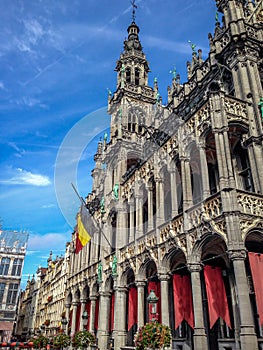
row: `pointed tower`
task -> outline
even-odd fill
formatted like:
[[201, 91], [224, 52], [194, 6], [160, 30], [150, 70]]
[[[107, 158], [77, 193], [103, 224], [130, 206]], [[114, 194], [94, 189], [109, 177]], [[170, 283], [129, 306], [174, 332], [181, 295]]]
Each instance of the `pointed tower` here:
[[[139, 36], [140, 29], [135, 22], [135, 6], [133, 2], [133, 11], [132, 22], [127, 29], [129, 37], [124, 40], [124, 49], [117, 61], [115, 70], [117, 73], [117, 89], [114, 93], [109, 95], [108, 104], [108, 112], [111, 116], [110, 135], [110, 139], [104, 149], [103, 162], [106, 166], [106, 173], [104, 189], [105, 207], [107, 210], [104, 217], [106, 218], [111, 231], [108, 238], [112, 245], [113, 252], [118, 244], [119, 247], [126, 245], [128, 241], [127, 228], [119, 228], [124, 221], [124, 217], [127, 213], [127, 207], [128, 203], [121, 201], [122, 186], [126, 180], [132, 173], [143, 161], [143, 147], [148, 127], [152, 125], [154, 121], [154, 117], [157, 109], [161, 109], [157, 81], [154, 88], [148, 86], [148, 74], [150, 71], [149, 64], [143, 51]], [[132, 202], [136, 199], [132, 198]], [[110, 213], [109, 217], [106, 213]]]
[[137, 135], [139, 138], [144, 130], [142, 126], [151, 124], [151, 115], [156, 102], [156, 92], [152, 88], [148, 86], [148, 74], [150, 71], [149, 64], [143, 51], [139, 36], [140, 29], [135, 22], [135, 16], [133, 10], [133, 19], [127, 30], [128, 32], [128, 38], [124, 40], [124, 50], [117, 62], [115, 69], [117, 73], [117, 90], [109, 100], [108, 111], [111, 116], [111, 142], [114, 143], [119, 139], [131, 139], [135, 142]]

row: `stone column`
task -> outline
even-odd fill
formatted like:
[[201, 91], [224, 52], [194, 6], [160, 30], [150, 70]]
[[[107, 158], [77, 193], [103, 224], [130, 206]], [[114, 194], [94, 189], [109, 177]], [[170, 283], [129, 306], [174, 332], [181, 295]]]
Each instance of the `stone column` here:
[[90, 312], [89, 319], [90, 317], [89, 324], [89, 331], [92, 333], [94, 333], [94, 328], [95, 314], [95, 310], [97, 297], [95, 296], [90, 296], [90, 303], [91, 301], [90, 308]]
[[177, 189], [177, 181], [176, 170], [172, 169], [170, 173], [170, 183], [172, 184], [171, 197], [172, 215], [171, 213], [172, 218], [178, 214], [178, 206]]
[[263, 179], [262, 175], [263, 171], [262, 157], [263, 157], [262, 147], [260, 143], [255, 141], [256, 142], [254, 142], [248, 146], [248, 151], [251, 169], [252, 175], [253, 175], [253, 179], [255, 190], [255, 192], [259, 193], [263, 193]]
[[109, 334], [108, 328], [110, 311], [110, 298], [111, 294], [109, 292], [101, 291], [100, 294], [100, 302], [99, 315], [98, 336], [98, 345], [99, 349], [107, 349], [107, 346]]
[[227, 164], [227, 172], [229, 184], [230, 187], [234, 187], [236, 186], [235, 181], [233, 169], [231, 152], [230, 151], [229, 137], [228, 132], [228, 128], [225, 128], [223, 131], [222, 135], [224, 143], [224, 152]]
[[117, 208], [118, 216], [117, 214], [116, 241], [116, 248], [120, 248], [127, 244], [128, 243], [127, 230], [127, 217], [126, 219], [127, 213], [127, 208], [124, 208], [124, 204], [122, 203], [118, 203]]
[[192, 204], [193, 200], [192, 199], [192, 190], [191, 175], [191, 171], [190, 166], [189, 159], [185, 157], [181, 157], [180, 161], [181, 161], [182, 184], [183, 198], [183, 209], [185, 210], [189, 208]]
[[193, 298], [194, 319], [195, 323], [194, 332], [193, 339], [194, 337], [194, 349], [199, 350], [208, 350], [208, 345], [207, 338], [204, 325], [204, 318], [203, 311], [202, 296], [200, 276], [201, 267], [201, 263], [189, 263], [189, 269], [191, 273], [192, 292]]
[[157, 227], [163, 223], [165, 219], [164, 210], [164, 185], [163, 181], [160, 177], [156, 177], [155, 179], [156, 183], [156, 225]]
[[77, 312], [78, 302], [74, 302], [72, 303], [73, 307], [72, 317], [71, 328], [71, 334], [69, 335], [73, 336], [75, 334], [76, 324], [76, 320]]
[[152, 229], [154, 228], [153, 221], [153, 191], [152, 184], [150, 184], [147, 186], [148, 204], [148, 231], [154, 230]]
[[143, 203], [143, 199], [142, 195], [137, 194], [136, 197], [136, 224], [135, 237], [136, 239], [142, 236], [143, 232]]
[[249, 295], [249, 290], [246, 273], [245, 265], [246, 252], [244, 248], [243, 250], [229, 250], [229, 257], [233, 263], [236, 285], [237, 296], [239, 309], [240, 321], [240, 336], [241, 350], [257, 350], [258, 346], [257, 339], [254, 326], [254, 323], [251, 306]]
[[85, 309], [85, 306], [87, 301], [86, 299], [82, 299], [80, 300], [81, 304], [80, 317], [80, 326], [79, 330], [82, 331], [83, 329], [83, 321], [82, 316]]
[[129, 222], [130, 230], [129, 239], [129, 243], [133, 242], [135, 239], [135, 234], [134, 217], [134, 210], [135, 210], [134, 206], [134, 202], [132, 200], [130, 203], [129, 201], [130, 218], [130, 224]]
[[220, 184], [220, 189], [223, 189], [230, 186], [235, 188], [235, 183], [234, 178], [231, 157], [230, 152], [230, 148], [228, 138], [228, 134], [226, 128], [223, 128], [219, 131], [215, 132], [215, 139], [216, 149], [218, 164]]
[[203, 140], [204, 141], [199, 143], [200, 161], [201, 169], [202, 187], [203, 192], [202, 199], [204, 200], [206, 198], [210, 196], [210, 195], [209, 176], [208, 171], [207, 161], [205, 147], [205, 141]]
[[220, 139], [221, 137], [219, 132], [217, 130], [214, 134], [215, 138], [216, 151], [218, 164], [219, 178], [219, 183], [220, 189], [225, 189], [223, 188], [227, 187], [227, 176], [225, 171], [226, 167], [225, 157], [222, 149]]
[[114, 348], [116, 349], [120, 349], [120, 347], [125, 346], [126, 336], [126, 319], [127, 315], [126, 310], [127, 294], [126, 296], [127, 289], [123, 287], [116, 287], [115, 291], [114, 312], [114, 328], [113, 332], [114, 344]]
[[169, 313], [169, 302], [168, 283], [170, 276], [167, 274], [159, 274], [159, 278], [161, 286], [161, 317], [162, 323], [168, 326], [170, 326]]
[[68, 333], [69, 324], [70, 314], [70, 307], [71, 305], [69, 304], [65, 304], [66, 310], [66, 315], [65, 315], [67, 322], [66, 329], [65, 333], [66, 332], [67, 335]]
[[136, 281], [137, 291], [138, 299], [138, 303], [137, 315], [138, 319], [137, 324], [138, 322], [138, 328], [143, 326], [145, 322], [144, 317], [144, 309], [145, 305], [144, 298], [145, 298], [144, 293], [145, 281]]

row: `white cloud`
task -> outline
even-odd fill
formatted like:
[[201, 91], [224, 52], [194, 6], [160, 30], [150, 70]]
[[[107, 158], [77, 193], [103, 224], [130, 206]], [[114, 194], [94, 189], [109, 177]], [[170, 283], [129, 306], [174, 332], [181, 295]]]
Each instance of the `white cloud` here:
[[47, 186], [51, 184], [51, 182], [47, 176], [39, 174], [34, 174], [29, 171], [24, 170], [20, 168], [18, 168], [14, 170], [15, 174], [10, 179], [4, 180], [0, 180], [1, 185], [2, 184], [11, 185], [23, 185], [42, 186]]
[[54, 208], [55, 206], [55, 204], [45, 204], [47, 205], [42, 205], [41, 208], [45, 209]]
[[28, 248], [28, 253], [26, 254], [30, 254], [30, 251], [34, 250], [41, 251], [51, 250], [54, 251], [60, 251], [61, 253], [65, 252], [66, 244], [66, 243], [70, 238], [68, 233], [50, 233], [43, 235], [35, 234], [29, 235]]

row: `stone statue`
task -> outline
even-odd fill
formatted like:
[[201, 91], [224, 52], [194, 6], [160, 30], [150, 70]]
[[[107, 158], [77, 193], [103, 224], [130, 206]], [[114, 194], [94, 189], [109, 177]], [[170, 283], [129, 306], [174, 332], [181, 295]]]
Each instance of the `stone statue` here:
[[258, 105], [260, 109], [261, 113], [262, 120], [263, 122], [263, 98], [261, 97], [259, 102]]
[[98, 283], [101, 283], [102, 281], [102, 265], [101, 261], [98, 265], [98, 271], [97, 269], [98, 279], [97, 277]]
[[113, 190], [113, 194], [115, 199], [118, 200], [119, 198], [119, 192], [118, 194], [119, 190], [119, 184], [115, 184]]
[[101, 213], [105, 213], [105, 202], [104, 195], [101, 199], [100, 204], [100, 209]]
[[112, 95], [112, 93], [110, 89], [108, 87], [107, 89], [108, 93], [108, 97], [111, 97]]
[[112, 265], [112, 274], [113, 276], [117, 276], [117, 259], [116, 255], [114, 255]]
[[173, 75], [173, 79], [177, 78], [176, 77], [176, 72], [177, 74], [176, 69], [176, 67], [174, 66], [173, 70], [170, 70], [169, 73], [171, 73]]

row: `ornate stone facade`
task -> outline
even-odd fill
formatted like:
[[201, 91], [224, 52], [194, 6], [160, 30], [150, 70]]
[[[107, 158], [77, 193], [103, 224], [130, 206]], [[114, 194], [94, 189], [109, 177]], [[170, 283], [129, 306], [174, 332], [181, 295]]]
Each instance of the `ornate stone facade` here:
[[[139, 39], [139, 28], [134, 20], [128, 28], [128, 38], [124, 43], [124, 50], [116, 64], [117, 90], [108, 97], [108, 111], [111, 116], [110, 137], [99, 143], [95, 159], [92, 193], [87, 196], [86, 204], [96, 228], [92, 233], [92, 239], [79, 253], [75, 255], [75, 231], [70, 246], [70, 269], [67, 280], [66, 317], [69, 321], [66, 332], [73, 334], [83, 327], [81, 315], [85, 309], [89, 312], [88, 329], [96, 334], [99, 349], [133, 346], [134, 331], [152, 318], [147, 303], [148, 290], [153, 287], [159, 298], [156, 318], [171, 327], [173, 336], [173, 348], [203, 350], [239, 349], [246, 350], [263, 349], [263, 333], [259, 321], [247, 252], [263, 253], [263, 181], [262, 114], [259, 103], [263, 95], [262, 87], [263, 75], [262, 48], [263, 31], [262, 22], [262, 1], [216, 0], [218, 11], [224, 15], [222, 25], [217, 21], [214, 33], [209, 35], [210, 49], [208, 58], [204, 61], [201, 50], [196, 51], [193, 45], [192, 62], [187, 62], [188, 82], [181, 84], [179, 75], [174, 74], [168, 93], [168, 104], [163, 107], [156, 80], [152, 89], [148, 84], [149, 65]], [[213, 325], [209, 305], [206, 265], [219, 269], [225, 295], [225, 305], [230, 321], [221, 313]], [[190, 281], [194, 316], [194, 328], [190, 327], [185, 315], [179, 326], [175, 327], [179, 313], [175, 299], [184, 297], [175, 293], [174, 275], [179, 275]]]

